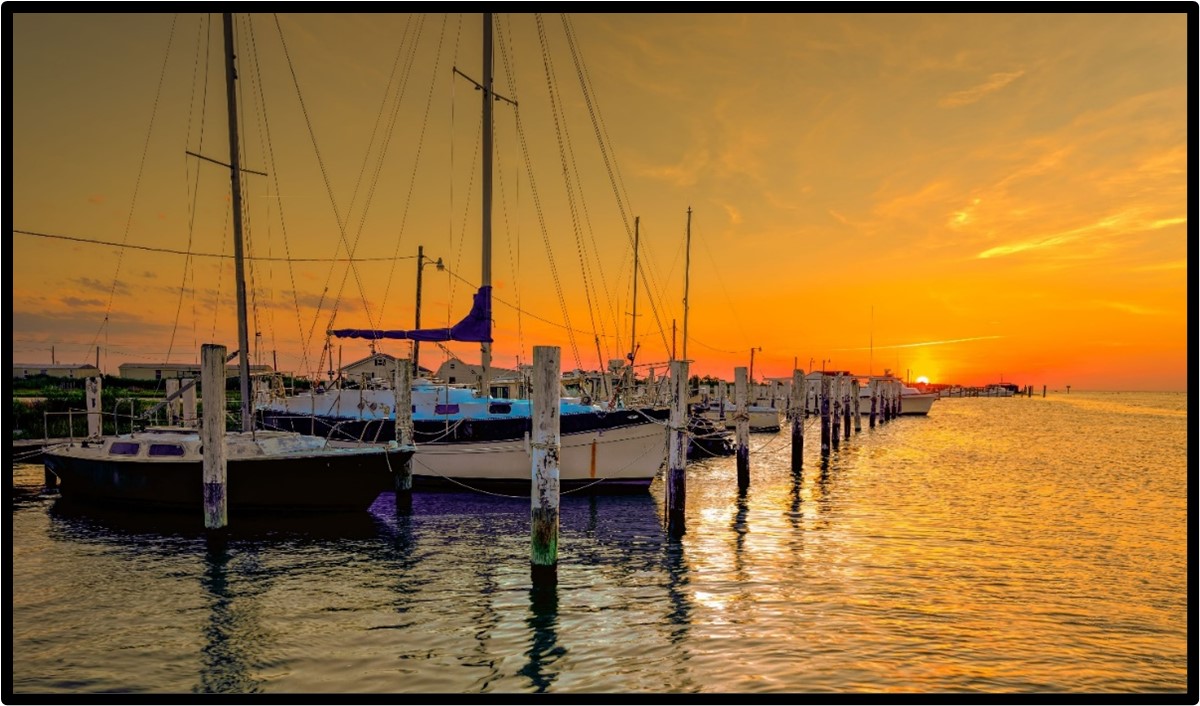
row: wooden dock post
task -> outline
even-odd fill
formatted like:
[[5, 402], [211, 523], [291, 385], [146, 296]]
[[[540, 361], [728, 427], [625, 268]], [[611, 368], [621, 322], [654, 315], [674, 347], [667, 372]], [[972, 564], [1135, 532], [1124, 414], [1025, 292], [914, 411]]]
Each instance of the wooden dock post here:
[[830, 402], [829, 398], [830, 390], [830, 379], [826, 374], [822, 373], [820, 380], [820, 401], [819, 399], [821, 422], [821, 454], [824, 460], [830, 455], [831, 441], [830, 414]]
[[868, 386], [870, 402], [869, 419], [869, 428], [874, 429], [876, 425], [876, 420], [878, 409], [878, 390], [877, 381], [873, 380], [868, 380]]
[[203, 447], [203, 488], [205, 528], [211, 530], [224, 529], [228, 523], [226, 490], [227, 468], [225, 422], [225, 374], [226, 346], [214, 344], [203, 344], [201, 348], [201, 381], [204, 396], [203, 419], [201, 430], [201, 440]]
[[86, 395], [88, 438], [97, 439], [102, 436], [102, 377], [93, 377], [86, 380]]
[[803, 463], [804, 429], [805, 416], [803, 410], [805, 395], [804, 387], [805, 379], [803, 370], [798, 369], [793, 371], [793, 376], [790, 399], [791, 419], [791, 439], [792, 443], [791, 458], [791, 468], [794, 473], [801, 471]]
[[1043, 385], [1043, 398], [1047, 397], [1046, 396], [1047, 390], [1047, 386], [1045, 385]]
[[669, 371], [670, 381], [670, 399], [669, 452], [666, 479], [666, 508], [668, 536], [679, 539], [686, 531], [685, 518], [686, 496], [686, 465], [688, 416], [687, 409], [687, 399], [688, 361], [671, 361]]
[[531, 577], [534, 585], [557, 585], [557, 556], [559, 524], [560, 478], [559, 466], [560, 438], [560, 397], [559, 390], [561, 377], [560, 348], [555, 346], [534, 346], [532, 439], [531, 443], [532, 469], [531, 518]]
[[[197, 390], [197, 384], [190, 384], [184, 388], [181, 400], [182, 418], [183, 425], [187, 427], [197, 427], [198, 419]], [[188, 383], [193, 383], [194, 379], [188, 379]]]
[[749, 433], [748, 376], [746, 367], [736, 367], [735, 372], [735, 398], [736, 410], [735, 417], [736, 431], [736, 458], [738, 485], [739, 489], [746, 489], [749, 485]]
[[856, 377], [851, 379], [851, 394], [853, 409], [854, 429], [856, 433], [861, 433], [861, 419], [860, 396], [861, 392], [859, 379]]
[[[395, 409], [395, 441], [401, 445], [412, 445], [414, 441], [411, 395], [412, 389], [412, 368], [409, 359], [398, 359], [393, 378], [393, 385], [396, 404]], [[412, 497], [413, 477], [412, 473], [413, 457], [409, 456], [398, 469], [394, 469], [395, 506], [397, 514], [408, 515], [412, 513]]]
[[843, 420], [844, 424], [843, 439], [847, 441], [851, 438], [851, 413], [852, 409], [850, 393], [851, 389], [850, 379], [843, 379]]
[[726, 417], [726, 413], [727, 397], [728, 393], [727, 384], [724, 380], [718, 381], [718, 418], [723, 423]]
[[840, 446], [842, 406], [842, 375], [839, 373], [834, 376], [832, 383], [832, 388], [830, 393], [831, 401], [831, 445], [833, 450], [839, 450]]

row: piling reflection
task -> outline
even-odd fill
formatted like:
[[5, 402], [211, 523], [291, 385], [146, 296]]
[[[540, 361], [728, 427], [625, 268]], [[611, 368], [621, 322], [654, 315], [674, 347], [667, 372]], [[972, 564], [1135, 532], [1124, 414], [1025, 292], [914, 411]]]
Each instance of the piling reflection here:
[[734, 534], [733, 558], [734, 570], [734, 577], [740, 584], [748, 580], [748, 575], [746, 571], [746, 558], [744, 554], [746, 539], [749, 529], [747, 519], [749, 508], [749, 491], [745, 488], [739, 488], [735, 505], [736, 510], [730, 526]]
[[559, 672], [554, 668], [557, 661], [566, 654], [566, 649], [558, 643], [558, 590], [556, 586], [545, 584], [534, 584], [530, 590], [529, 600], [530, 606], [527, 621], [530, 634], [530, 644], [526, 654], [528, 660], [517, 672], [528, 679], [535, 693], [545, 693], [556, 681]]
[[207, 541], [204, 570], [200, 581], [209, 599], [209, 617], [203, 632], [202, 663], [198, 682], [192, 692], [209, 694], [226, 693], [242, 694], [262, 692], [264, 680], [255, 677], [253, 667], [263, 647], [264, 635], [258, 624], [253, 599], [267, 588], [260, 580], [246, 582], [248, 593], [235, 602], [235, 592], [230, 585], [229, 566], [231, 555], [228, 537], [222, 533], [211, 536]]

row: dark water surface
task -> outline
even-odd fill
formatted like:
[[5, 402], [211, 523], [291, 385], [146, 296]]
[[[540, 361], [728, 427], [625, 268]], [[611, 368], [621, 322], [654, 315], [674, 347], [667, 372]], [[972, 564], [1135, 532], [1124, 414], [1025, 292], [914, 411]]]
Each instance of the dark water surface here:
[[166, 518], [80, 511], [40, 492], [42, 467], [15, 464], [9, 555], [13, 693], [322, 692], [1185, 692], [1188, 678], [1187, 394], [1076, 392], [1031, 398], [940, 399], [927, 418], [905, 418], [856, 435], [821, 468], [817, 428], [808, 428], [805, 471], [797, 478], [790, 470], [790, 433], [751, 435], [751, 488], [739, 497], [732, 456], [688, 465], [687, 534], [677, 543], [664, 537], [661, 479], [644, 496], [563, 497], [557, 590], [533, 590], [529, 578], [529, 500], [468, 493], [416, 494], [412, 518], [395, 517], [391, 494], [382, 495], [370, 512], [332, 518], [234, 523], [226, 545], [209, 545], [201, 531]]

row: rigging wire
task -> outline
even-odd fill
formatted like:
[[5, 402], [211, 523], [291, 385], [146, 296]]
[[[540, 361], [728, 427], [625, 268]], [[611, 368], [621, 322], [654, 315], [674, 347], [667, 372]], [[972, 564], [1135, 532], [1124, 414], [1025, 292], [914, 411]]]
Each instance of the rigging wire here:
[[[224, 253], [196, 252], [169, 248], [130, 244], [65, 235], [45, 233], [13, 228], [11, 233], [43, 238], [69, 241], [92, 245], [121, 247], [136, 250], [167, 254], [187, 256], [194, 258], [208, 258], [233, 260], [235, 255]], [[248, 256], [244, 259], [262, 262], [301, 263], [345, 263], [387, 262], [416, 259], [416, 255], [397, 255], [390, 257], [363, 257], [307, 258]]]
[[510, 74], [509, 78], [514, 98], [519, 103], [514, 112], [516, 127], [530, 189], [530, 195], [538, 221], [560, 308], [566, 323], [565, 327], [568, 332], [568, 338], [577, 367], [583, 367], [563, 293], [561, 283], [552, 249], [550, 248], [549, 233], [534, 175], [532, 161], [527, 138], [522, 119], [515, 76]]
[[[565, 108], [556, 86], [556, 78], [544, 23], [541, 13], [535, 13], [535, 17], [542, 54], [542, 61], [546, 79], [551, 112], [553, 118], [562, 175], [565, 184], [568, 205], [580, 263], [580, 273], [583, 279], [584, 291], [593, 332], [597, 330], [597, 325], [592, 297], [592, 283], [580, 226], [579, 206], [576, 201], [575, 192], [575, 184], [571, 177], [573, 157], [565, 124]], [[603, 357], [599, 350], [599, 336], [596, 335], [599, 368], [604, 369]]]
[[[286, 63], [290, 72], [312, 146], [319, 166], [326, 192], [336, 220], [339, 238], [335, 246], [335, 257], [338, 248], [345, 247], [348, 257], [353, 258], [354, 250], [347, 241], [346, 228], [338, 208], [326, 168], [318, 146], [311, 119], [300, 88], [297, 74], [277, 15], [274, 16], [277, 31], [283, 48]], [[348, 271], [353, 271], [363, 305], [364, 311], [371, 321], [371, 314], [366, 298], [365, 289], [357, 267], [351, 261], [348, 265]], [[304, 343], [305, 347], [311, 342], [316, 322], [328, 291], [328, 278], [308, 338]], [[331, 316], [331, 325], [337, 311], [337, 303], [335, 302]]]
[[[126, 218], [123, 239], [128, 240], [143, 175], [144, 175], [150, 140], [153, 130], [165, 81], [167, 62], [173, 43], [178, 15], [173, 15], [166, 49], [160, 70], [159, 78], [151, 111], [150, 121], [147, 129], [129, 210]], [[94, 345], [108, 325], [118, 284], [125, 251], [123, 246], [118, 255], [118, 259], [103, 319], [93, 338], [92, 343]]]
[[[196, 188], [193, 193], [188, 186], [188, 164], [186, 159], [184, 163], [185, 181], [185, 203], [188, 210], [188, 241], [175, 317], [164, 362], [169, 363], [180, 320], [184, 298], [188, 290], [187, 285], [190, 274], [192, 285], [192, 314], [193, 350], [199, 350], [196, 325], [197, 315], [195, 304], [195, 274], [191, 254], [194, 238], [201, 163], [197, 161], [195, 167], [195, 180]], [[211, 54], [211, 41], [201, 41], [201, 37], [211, 37], [211, 22], [205, 22], [212, 15], [203, 15], [199, 23], [196, 47], [196, 55], [193, 60], [192, 96], [188, 106], [194, 106], [196, 101], [195, 89], [201, 64], [199, 55], [202, 47], [204, 51], [204, 73], [200, 98], [198, 152], [203, 153], [205, 132], [205, 121], [208, 92], [208, 76]], [[185, 135], [190, 138], [192, 131], [192, 114], [189, 110], [187, 129]]]
[[[513, 219], [516, 223], [516, 254], [514, 259], [512, 227], [509, 217], [507, 193], [505, 188], [504, 171], [501, 163], [501, 153], [497, 151], [497, 172], [501, 195], [500, 203], [503, 211], [511, 272], [516, 300], [518, 341], [517, 366], [521, 364], [525, 348], [523, 332], [523, 318], [521, 310], [520, 243], [520, 222]], [[511, 35], [512, 23], [503, 23], [497, 18], [497, 41], [502, 64], [508, 72], [510, 61], [504, 36], [506, 31]], [[521, 184], [518, 166], [514, 164], [516, 200], [514, 211], [520, 213]]]
[[[582, 56], [582, 50], [576, 37], [574, 28], [567, 13], [562, 13], [561, 18], [576, 69], [577, 80], [579, 81], [600, 152], [631, 248], [634, 246], [634, 238], [630, 223], [631, 214], [626, 210], [626, 205], [630, 200], [615, 157], [615, 150], [610, 150], [611, 141], [597, 101], [593, 100], [595, 89]], [[665, 350], [669, 350], [665, 335], [665, 330], [659, 314], [660, 303], [656, 305], [654, 299], [650, 296], [649, 303], [660, 333]], [[657, 287], [661, 300], [661, 288], [653, 277], [646, 277], [644, 273], [634, 272], [635, 278], [641, 274], [643, 280], [650, 286]], [[651, 275], [655, 275], [652, 259], [649, 266]], [[639, 260], [637, 269], [642, 270], [645, 266]]]

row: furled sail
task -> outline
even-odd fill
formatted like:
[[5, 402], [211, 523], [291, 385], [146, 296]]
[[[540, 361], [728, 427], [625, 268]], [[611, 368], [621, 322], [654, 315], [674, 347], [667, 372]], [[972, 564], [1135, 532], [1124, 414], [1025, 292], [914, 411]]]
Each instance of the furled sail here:
[[491, 329], [491, 286], [481, 286], [474, 296], [472, 309], [463, 320], [449, 328], [441, 328], [406, 330], [350, 329], [329, 330], [330, 335], [341, 338], [363, 338], [372, 340], [389, 339], [403, 339], [432, 342], [449, 341], [472, 342], [492, 342]]

